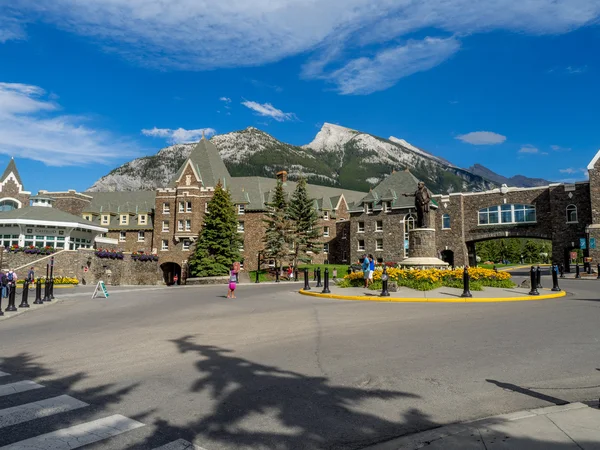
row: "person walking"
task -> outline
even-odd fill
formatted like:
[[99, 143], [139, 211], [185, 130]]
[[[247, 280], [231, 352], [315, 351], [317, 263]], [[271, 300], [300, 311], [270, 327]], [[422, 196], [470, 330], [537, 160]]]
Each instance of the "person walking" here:
[[27, 280], [30, 282], [33, 282], [35, 279], [34, 267], [31, 267], [29, 271], [27, 276]]
[[2, 298], [7, 298], [8, 296], [8, 283], [7, 274], [3, 270], [0, 274], [0, 280], [2, 292], [1, 291]]
[[369, 285], [372, 284], [375, 267], [375, 263], [374, 258], [372, 254], [370, 254], [369, 257]]
[[237, 276], [233, 265], [232, 265], [230, 269], [230, 275], [227, 298], [236, 298], [235, 293]]
[[363, 273], [364, 283], [364, 287], [367, 288], [368, 287], [369, 273], [370, 264], [368, 258], [367, 254], [364, 254], [363, 257], [362, 267]]

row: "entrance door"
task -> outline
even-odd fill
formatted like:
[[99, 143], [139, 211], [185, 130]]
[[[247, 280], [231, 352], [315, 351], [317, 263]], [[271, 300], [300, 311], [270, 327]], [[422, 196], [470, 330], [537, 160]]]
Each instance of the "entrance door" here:
[[449, 266], [454, 267], [454, 252], [451, 250], [445, 250], [441, 252], [441, 259], [449, 264]]
[[[160, 265], [163, 272], [163, 278], [166, 284], [169, 285], [177, 284], [181, 284], [181, 266], [173, 262], [167, 262]], [[175, 284], [175, 277], [177, 277], [177, 280]]]

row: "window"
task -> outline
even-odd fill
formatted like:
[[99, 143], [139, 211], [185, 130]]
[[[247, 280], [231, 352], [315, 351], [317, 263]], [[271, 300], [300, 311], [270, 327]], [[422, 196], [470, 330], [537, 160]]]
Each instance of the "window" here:
[[190, 247], [191, 242], [189, 240], [185, 240], [184, 242], [183, 240], [182, 249], [184, 251], [188, 251]]
[[390, 201], [386, 201], [385, 203], [384, 201], [384, 210], [387, 214], [388, 213], [392, 211], [392, 205]]
[[363, 240], [358, 240], [358, 250], [360, 251], [364, 251], [365, 249], [365, 241]]
[[237, 223], [237, 230], [239, 233], [243, 233], [245, 231], [244, 222], [242, 221]]
[[413, 213], [408, 213], [404, 218], [404, 257], [406, 258], [408, 257], [409, 243], [409, 231], [415, 228], [416, 222], [416, 215]]
[[120, 224], [123, 225], [127, 225], [128, 223], [128, 216], [127, 214], [124, 214], [120, 215]]
[[240, 242], [239, 249], [240, 252], [243, 252], [244, 250], [244, 242], [242, 242], [244, 241]]
[[342, 253], [342, 262], [346, 262], [347, 260], [347, 253], [348, 252], [344, 251]]
[[329, 243], [325, 243], [323, 247], [323, 252], [327, 254], [328, 252], [329, 254]]
[[330, 235], [330, 227], [328, 226], [324, 226], [323, 231], [324, 229], [323, 236], [325, 237], [329, 237]]
[[372, 214], [373, 212], [373, 203], [365, 203], [365, 212], [368, 214]]
[[376, 232], [382, 232], [383, 230], [383, 221], [377, 221], [376, 224]]
[[190, 219], [186, 219], [185, 222], [185, 231], [191, 231], [191, 221]]
[[566, 209], [567, 223], [577, 223], [578, 221], [577, 212], [577, 208], [575, 205], [571, 204], [572, 205], [568, 205]]
[[534, 205], [512, 204], [504, 204], [480, 209], [478, 215], [478, 221], [479, 225], [511, 224], [519, 223], [536, 223], [536, 210]]
[[204, 212], [207, 213], [208, 213], [208, 203], [205, 203], [204, 206]]
[[166, 251], [164, 250], [168, 250], [168, 240], [164, 240], [164, 238], [162, 241], [161, 250]]
[[145, 240], [145, 232], [143, 231], [138, 231], [138, 242], [144, 242]]
[[84, 220], [91, 221], [92, 221], [92, 215], [88, 214], [84, 214], [83, 216]]
[[162, 222], [162, 231], [164, 232], [168, 232], [169, 230], [169, 221], [166, 220]]
[[383, 239], [377, 239], [376, 242], [376, 251], [382, 251], [383, 249]]
[[245, 212], [245, 205], [241, 204], [239, 204], [238, 207], [238, 213], [239, 215], [243, 215]]
[[146, 225], [147, 223], [147, 215], [145, 214], [140, 214], [138, 217], [138, 224], [142, 225]]
[[451, 227], [450, 217], [449, 214], [443, 214], [442, 217], [442, 229], [450, 229]]
[[18, 205], [15, 201], [9, 200], [3, 200], [1, 201], [0, 202], [0, 211], [10, 211], [16, 209], [18, 209]]
[[328, 211], [324, 211], [323, 214], [323, 219], [325, 220], [329, 220], [329, 213]]
[[345, 227], [342, 232], [342, 239], [347, 239], [347, 230]]
[[126, 232], [124, 231], [120, 231], [119, 240], [119, 242], [125, 242], [126, 240]]
[[110, 221], [109, 217], [111, 217], [108, 215], [102, 215], [101, 222], [101, 224], [106, 225], [108, 225]]
[[365, 226], [364, 222], [358, 222], [358, 227], [357, 232], [360, 233], [364, 233], [365, 231]]
[[182, 201], [180, 201], [179, 204], [179, 212], [181, 213], [185, 212], [185, 203]]
[[164, 204], [163, 202], [163, 213], [165, 214], [169, 214], [170, 212], [170, 204], [169, 202], [165, 202]]
[[186, 201], [186, 212], [192, 212], [192, 202], [190, 201]]
[[178, 224], [177, 229], [179, 231], [183, 231], [184, 227], [183, 222], [183, 220], [178, 220]]

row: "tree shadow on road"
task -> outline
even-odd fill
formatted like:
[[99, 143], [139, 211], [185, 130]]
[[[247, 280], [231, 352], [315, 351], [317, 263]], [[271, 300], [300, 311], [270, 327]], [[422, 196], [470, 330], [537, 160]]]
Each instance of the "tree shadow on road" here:
[[[214, 404], [212, 411], [183, 426], [176, 427], [163, 420], [156, 421], [156, 434], [167, 434], [191, 441], [206, 442], [209, 448], [217, 443], [235, 448], [301, 449], [334, 448], [353, 449], [390, 439], [401, 434], [433, 428], [439, 426], [418, 410], [413, 409], [402, 415], [398, 413], [398, 421], [390, 420], [371, 413], [365, 405], [378, 400], [414, 399], [419, 397], [408, 392], [331, 385], [328, 378], [321, 376], [310, 376], [272, 366], [254, 362], [235, 356], [233, 351], [215, 346], [196, 344], [193, 336], [185, 336], [172, 341], [182, 354], [193, 353], [200, 358], [195, 364], [201, 376], [191, 382], [190, 391], [210, 397]], [[156, 435], [146, 442], [155, 442]]]

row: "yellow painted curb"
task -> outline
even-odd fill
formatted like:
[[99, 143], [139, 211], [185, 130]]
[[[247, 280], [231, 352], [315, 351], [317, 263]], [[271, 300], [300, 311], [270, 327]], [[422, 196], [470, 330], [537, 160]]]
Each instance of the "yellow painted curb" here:
[[334, 299], [345, 300], [365, 301], [386, 302], [413, 303], [413, 302], [424, 303], [484, 303], [505, 302], [528, 301], [534, 301], [559, 298], [566, 295], [565, 291], [555, 293], [536, 296], [505, 297], [493, 298], [409, 298], [387, 297], [381, 297], [376, 295], [370, 296], [354, 296], [331, 294], [325, 294], [314, 292], [310, 292], [302, 290], [299, 291], [300, 294], [314, 297]]

